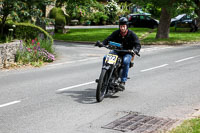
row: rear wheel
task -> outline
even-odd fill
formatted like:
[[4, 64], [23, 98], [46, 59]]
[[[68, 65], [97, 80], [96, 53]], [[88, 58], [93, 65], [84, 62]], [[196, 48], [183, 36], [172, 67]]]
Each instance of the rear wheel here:
[[104, 98], [107, 90], [108, 84], [108, 80], [109, 74], [107, 70], [103, 69], [102, 70], [98, 83], [96, 93], [96, 98], [97, 102], [101, 102]]

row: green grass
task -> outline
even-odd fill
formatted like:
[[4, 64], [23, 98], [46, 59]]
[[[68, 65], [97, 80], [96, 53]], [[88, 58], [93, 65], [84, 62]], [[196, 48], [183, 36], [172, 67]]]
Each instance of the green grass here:
[[[113, 31], [117, 30], [117, 28], [113, 28], [111, 29], [69, 29], [71, 30], [67, 33], [66, 34], [58, 33], [55, 34], [54, 39], [58, 40], [71, 41], [76, 41], [91, 42], [95, 42], [99, 40], [102, 41], [108, 37]], [[143, 34], [149, 31], [151, 29], [143, 28], [129, 28], [132, 30], [140, 37]]]
[[188, 29], [177, 29], [177, 31], [173, 30], [175, 29], [173, 28], [170, 29], [169, 39], [155, 39], [156, 33], [156, 31], [155, 31], [147, 36], [146, 38], [142, 40], [142, 43], [145, 44], [180, 44], [190, 42], [200, 41], [200, 31], [196, 32], [189, 32]]
[[[55, 34], [54, 39], [59, 40], [67, 41], [72, 42], [95, 42], [98, 40], [102, 41], [114, 31], [118, 29], [116, 28], [112, 28], [114, 29], [70, 29], [70, 32], [66, 33], [67, 34], [57, 33]], [[142, 44], [180, 44], [188, 42], [200, 41], [200, 31], [196, 32], [189, 32], [190, 29], [186, 28], [178, 28], [175, 32], [175, 29], [174, 28], [170, 28], [170, 30], [169, 39], [156, 39], [156, 30], [150, 34], [149, 34], [143, 39], [141, 41]], [[144, 34], [152, 30], [153, 29], [143, 28], [130, 28], [130, 30], [134, 31], [139, 38], [141, 38], [143, 34]]]
[[169, 132], [172, 133], [200, 133], [200, 118], [194, 118], [196, 119], [187, 120], [182, 123], [182, 124], [171, 131]]

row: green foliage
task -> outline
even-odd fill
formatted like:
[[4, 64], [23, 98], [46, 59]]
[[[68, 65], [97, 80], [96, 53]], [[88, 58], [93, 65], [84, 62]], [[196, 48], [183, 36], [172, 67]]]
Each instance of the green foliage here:
[[187, 1], [184, 1], [186, 2], [178, 3], [174, 3], [174, 7], [175, 5], [177, 7], [176, 11], [172, 14], [172, 17], [174, 17], [180, 14], [187, 14], [191, 16], [192, 17], [196, 17], [196, 14], [194, 14], [195, 8], [197, 8], [197, 6], [195, 5], [196, 4], [190, 1], [191, 2]]
[[60, 8], [58, 8], [54, 7], [50, 12], [50, 18], [56, 19], [55, 20], [55, 25], [58, 26], [62, 26], [62, 27], [66, 25], [66, 17], [63, 10]]
[[44, 14], [42, 10], [46, 8], [43, 8], [47, 5], [51, 4], [54, 0], [42, 0], [38, 1], [34, 0], [16, 0], [18, 1], [12, 0], [1, 0], [0, 3], [0, 18], [1, 22], [0, 24], [1, 26], [0, 33], [2, 37], [4, 35], [4, 31], [3, 31], [5, 24], [6, 21], [9, 15], [11, 17], [13, 21], [20, 22], [28, 22], [35, 23], [38, 18], [40, 20], [41, 18]]
[[121, 11], [120, 9], [118, 16], [128, 16], [126, 15], [130, 14], [130, 12], [129, 7], [133, 6], [133, 3], [128, 4], [127, 2], [122, 2], [121, 4], [120, 2], [120, 7]]
[[66, 20], [64, 16], [62, 15], [56, 15], [55, 22], [56, 26], [60, 26], [64, 27], [66, 24]]
[[20, 0], [16, 1], [10, 0], [2, 0], [0, 4], [0, 7], [2, 7], [2, 9], [0, 13], [1, 16], [2, 14], [2, 17], [6, 16], [11, 15], [14, 21], [23, 22], [27, 20], [31, 20], [33, 18], [38, 18], [42, 17], [43, 13], [43, 11], [41, 9], [47, 5], [51, 4], [54, 0], [43, 0], [39, 1], [31, 0]]
[[55, 19], [57, 11], [58, 8], [54, 7], [55, 8], [52, 8], [50, 12], [50, 16], [48, 17], [53, 18]]
[[[114, 31], [118, 29], [119, 28], [106, 28], [104, 29], [71, 29], [69, 30], [71, 31], [66, 34], [64, 34], [56, 33], [54, 37], [57, 40], [73, 41], [71, 42], [75, 41], [92, 42], [96, 42], [98, 40], [102, 41], [106, 38]], [[130, 30], [132, 30], [136, 33], [138, 37], [141, 37], [142, 34], [144, 34], [150, 30], [147, 28], [130, 28]]]
[[151, 44], [149, 45], [157, 44], [155, 45], [162, 44], [182, 44], [190, 42], [196, 42], [200, 41], [199, 35], [200, 37], [200, 32], [189, 32], [190, 30], [190, 28], [177, 28], [176, 32], [174, 27], [171, 28], [170, 29], [170, 38], [168, 39], [157, 39], [155, 38], [156, 34], [156, 31], [151, 33], [152, 34], [150, 34], [140, 42], [143, 44]]
[[112, 24], [115, 23], [116, 20], [118, 20], [117, 15], [120, 10], [120, 8], [114, 0], [110, 0], [112, 1], [107, 3], [109, 4], [105, 5], [105, 12], [108, 17], [109, 17], [108, 22]]
[[14, 31], [14, 33], [15, 37], [19, 39], [23, 39], [28, 40], [36, 38], [39, 36], [40, 36], [46, 39], [49, 39], [51, 44], [53, 44], [53, 39], [46, 31], [39, 27], [32, 24], [26, 23], [15, 23], [16, 27]]
[[105, 12], [105, 10], [104, 5], [98, 2], [93, 2], [91, 5], [94, 9], [100, 11], [101, 12]]
[[104, 6], [98, 2], [95, 1], [97, 0], [83, 0], [85, 1], [79, 0], [75, 0], [77, 1], [71, 0], [67, 0], [66, 12], [71, 15], [69, 17], [69, 19], [72, 20], [74, 19], [79, 20], [80, 23], [84, 23], [83, 22], [91, 19], [93, 11], [94, 12], [104, 12], [105, 10], [104, 11]]
[[[136, 2], [139, 5], [145, 7], [145, 5], [149, 4], [154, 6], [154, 8], [159, 8], [163, 9], [161, 11], [160, 20], [157, 33], [156, 38], [169, 38], [169, 31], [170, 23], [170, 19], [175, 16], [179, 13], [183, 11], [185, 12], [189, 12], [193, 10], [191, 6], [196, 4], [194, 3], [196, 0], [164, 0], [160, 1], [156, 0], [132, 0], [132, 2]], [[182, 10], [185, 9], [187, 10]]]
[[64, 11], [60, 8], [55, 7], [51, 9], [50, 14], [50, 18], [56, 18], [57, 15], [60, 15], [65, 16]]
[[67, 0], [56, 0], [56, 7], [62, 7], [66, 1]]
[[155, 6], [154, 4], [149, 3], [147, 4], [141, 9], [145, 12], [149, 12], [152, 16], [154, 18], [155, 18], [159, 19], [161, 14], [161, 8]]
[[[48, 52], [54, 54], [55, 50], [53, 48], [53, 44], [49, 41], [51, 40], [45, 39], [43, 39], [39, 37], [38, 40], [39, 44], [40, 42], [40, 47], [44, 49]], [[35, 43], [36, 45], [36, 42]]]
[[199, 133], [200, 131], [200, 119], [198, 118], [194, 118], [196, 119], [187, 120], [182, 123], [182, 124], [171, 131], [169, 132], [172, 133]]
[[160, 1], [156, 0], [132, 0], [132, 2], [137, 4], [138, 5], [142, 6], [144, 11], [150, 12], [153, 16], [153, 17], [158, 18], [160, 16], [161, 12], [161, 8], [166, 8], [171, 15], [171, 17], [174, 17], [180, 14], [187, 13], [185, 14], [190, 14], [194, 13], [194, 10], [198, 8], [200, 8], [195, 4], [195, 0], [173, 0], [175, 1], [164, 0]]
[[92, 22], [96, 24], [105, 24], [106, 20], [107, 22], [108, 16], [106, 15], [102, 12], [95, 12], [97, 13], [93, 13], [91, 19]]
[[[53, 51], [51, 43], [49, 43], [49, 40], [43, 39], [39, 39], [38, 41], [36, 37], [32, 42], [28, 42], [24, 43], [21, 41], [20, 47], [16, 54], [16, 61], [17, 63], [25, 65], [26, 64], [30, 64], [34, 66], [40, 66], [44, 63], [42, 62], [51, 62], [55, 60], [55, 58], [53, 54], [52, 55]], [[50, 51], [50, 52], [48, 51], [49, 49]]]

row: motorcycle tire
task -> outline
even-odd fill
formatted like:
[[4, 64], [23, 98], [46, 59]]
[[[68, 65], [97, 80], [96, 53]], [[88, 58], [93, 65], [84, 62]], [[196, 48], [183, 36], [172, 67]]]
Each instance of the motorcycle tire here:
[[107, 70], [103, 69], [102, 69], [98, 83], [96, 93], [96, 98], [97, 102], [101, 102], [104, 98], [106, 94], [107, 90], [108, 85], [107, 87], [106, 84], [108, 81], [109, 74]]

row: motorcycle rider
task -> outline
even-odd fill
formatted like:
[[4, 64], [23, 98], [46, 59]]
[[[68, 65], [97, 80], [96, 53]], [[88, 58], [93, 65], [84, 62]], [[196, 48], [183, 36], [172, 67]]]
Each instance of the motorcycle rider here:
[[[104, 45], [108, 45], [109, 41], [117, 42], [118, 43], [122, 44], [122, 49], [126, 50], [130, 50], [130, 51], [134, 50], [135, 53], [138, 54], [141, 48], [140, 42], [136, 34], [132, 31], [128, 29], [128, 21], [126, 17], [121, 17], [119, 20], [119, 29], [115, 31], [103, 41], [103, 43], [96, 44], [100, 47], [102, 47]], [[128, 54], [124, 54], [123, 57], [123, 68], [119, 91], [123, 91], [125, 88], [125, 83], [127, 80], [129, 68], [131, 60], [133, 56], [134, 55]], [[114, 51], [111, 51], [110, 54], [115, 54]], [[103, 63], [104, 62], [106, 57], [105, 55]]]

